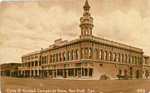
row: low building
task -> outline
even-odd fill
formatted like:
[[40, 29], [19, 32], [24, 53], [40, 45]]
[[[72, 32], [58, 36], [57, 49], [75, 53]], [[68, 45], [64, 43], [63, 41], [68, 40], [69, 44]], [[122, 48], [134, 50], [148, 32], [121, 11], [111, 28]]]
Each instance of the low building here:
[[27, 54], [22, 56], [22, 67], [19, 67], [19, 71], [20, 75], [29, 76], [34, 76], [38, 75], [47, 77], [56, 78], [80, 78], [85, 79], [83, 78], [99, 79], [102, 75], [106, 75], [110, 77], [111, 78], [117, 78], [117, 75], [129, 75], [133, 77], [134, 78], [142, 78], [142, 61], [143, 53], [142, 49], [127, 45], [116, 42], [101, 38], [97, 37], [96, 37], [92, 34], [94, 25], [93, 22], [93, 17], [92, 19], [91, 14], [89, 11], [90, 7], [88, 3], [88, 1], [86, 1], [84, 7], [83, 6], [84, 11], [83, 15], [80, 19], [80, 23], [81, 33], [79, 37], [77, 39], [70, 41], [59, 39], [54, 41], [54, 44], [50, 45], [49, 47], [44, 49], [42, 48], [40, 51]]
[[1, 71], [1, 76], [8, 76], [17, 77], [18, 75], [18, 67], [22, 64], [20, 63], [5, 63], [0, 65]]

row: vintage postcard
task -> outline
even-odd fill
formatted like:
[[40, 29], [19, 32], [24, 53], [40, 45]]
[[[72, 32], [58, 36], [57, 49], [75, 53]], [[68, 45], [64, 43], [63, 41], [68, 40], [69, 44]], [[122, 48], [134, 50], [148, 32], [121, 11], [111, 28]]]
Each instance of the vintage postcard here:
[[20, 1], [16, 0], [11, 1], [9, 0], [0, 1], [0, 73], [1, 89], [0, 93], [150, 93], [150, 0], [24, 0]]

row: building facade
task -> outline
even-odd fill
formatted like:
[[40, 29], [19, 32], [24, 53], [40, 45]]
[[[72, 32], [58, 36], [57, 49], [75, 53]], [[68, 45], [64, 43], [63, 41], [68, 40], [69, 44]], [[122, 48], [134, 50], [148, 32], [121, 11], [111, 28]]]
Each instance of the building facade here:
[[40, 60], [41, 56], [40, 51], [36, 51], [31, 53], [30, 53], [22, 56], [22, 64], [19, 68], [19, 76], [28, 77], [39, 76], [40, 71], [41, 73], [41, 67], [42, 69], [41, 64], [41, 58]]
[[43, 49], [43, 47], [40, 51], [36, 52], [35, 52], [25, 55], [22, 56], [22, 65], [23, 66], [19, 67], [19, 71], [20, 75], [29, 76], [41, 76], [55, 78], [83, 78], [99, 79], [102, 75], [106, 75], [110, 77], [111, 78], [117, 78], [117, 74], [124, 75], [130, 75], [134, 78], [142, 78], [143, 74], [142, 67], [143, 52], [142, 49], [122, 44], [112, 41], [97, 37], [96, 37], [92, 34], [94, 25], [93, 22], [93, 17], [92, 19], [91, 14], [89, 11], [90, 7], [87, 0], [86, 1], [84, 7], [83, 6], [84, 11], [83, 15], [80, 19], [80, 23], [79, 27], [81, 28], [81, 33], [79, 37], [77, 39], [70, 41], [59, 39], [55, 40], [54, 43], [47, 48]]
[[1, 76], [6, 76], [17, 77], [19, 75], [18, 72], [18, 67], [22, 64], [20, 63], [4, 63], [6, 64], [1, 64], [0, 66], [1, 72]]

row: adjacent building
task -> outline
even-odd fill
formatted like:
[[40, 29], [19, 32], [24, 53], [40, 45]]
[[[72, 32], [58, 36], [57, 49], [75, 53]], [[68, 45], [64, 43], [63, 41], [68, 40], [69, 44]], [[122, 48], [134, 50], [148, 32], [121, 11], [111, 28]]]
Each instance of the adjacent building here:
[[39, 72], [40, 73], [42, 69], [41, 62], [41, 55], [40, 51], [37, 51], [30, 53], [22, 56], [22, 64], [19, 68], [19, 72], [18, 70], [19, 74], [20, 75], [26, 77], [28, 77], [39, 76]]
[[1, 72], [1, 76], [8, 76], [17, 77], [18, 75], [18, 67], [22, 64], [20, 63], [5, 63], [0, 65]]
[[83, 8], [84, 10], [83, 15], [80, 19], [80, 23], [79, 27], [81, 28], [81, 33], [79, 37], [80, 38], [70, 41], [59, 39], [55, 40], [53, 44], [48, 47], [44, 49], [43, 48], [39, 51], [27, 54], [22, 56], [22, 65], [19, 69], [19, 75], [23, 75], [28, 77], [37, 76], [41, 76], [55, 78], [80, 78], [99, 79], [102, 75], [106, 75], [110, 77], [111, 78], [117, 78], [117, 74], [124, 75], [130, 75], [134, 78], [142, 78], [143, 74], [142, 67], [143, 52], [142, 49], [112, 41], [97, 37], [96, 37], [92, 34], [94, 25], [93, 23], [93, 19], [90, 12], [89, 11], [90, 7], [87, 0], [86, 0], [85, 4]]

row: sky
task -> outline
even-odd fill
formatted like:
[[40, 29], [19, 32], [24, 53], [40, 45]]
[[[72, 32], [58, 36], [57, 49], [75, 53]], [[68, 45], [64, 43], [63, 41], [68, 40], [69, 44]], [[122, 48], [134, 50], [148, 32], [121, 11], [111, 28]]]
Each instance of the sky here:
[[[46, 48], [50, 45], [54, 43], [54, 40], [61, 38], [64, 40], [69, 40], [69, 41], [74, 39], [79, 38], [80, 32], [81, 31], [79, 26], [80, 22], [79, 21], [80, 17], [82, 17], [83, 13], [83, 6], [86, 0], [57, 0], [35, 1], [27, 1], [4, 1], [0, 2], [0, 63], [21, 63], [21, 56], [28, 53], [39, 50], [42, 48]], [[91, 7], [90, 11], [92, 18], [93, 16], [94, 22], [93, 35], [110, 40], [129, 45], [143, 49], [144, 55], [150, 56], [150, 0], [88, 0]]]

